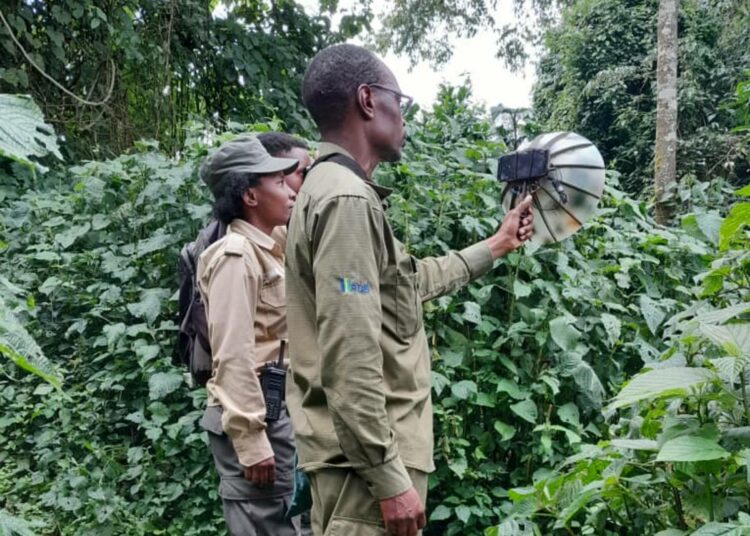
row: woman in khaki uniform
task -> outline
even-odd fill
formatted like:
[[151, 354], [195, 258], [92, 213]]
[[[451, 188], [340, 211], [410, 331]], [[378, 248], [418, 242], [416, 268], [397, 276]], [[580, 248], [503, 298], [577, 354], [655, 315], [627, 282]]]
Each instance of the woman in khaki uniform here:
[[269, 418], [260, 380], [261, 371], [269, 364], [277, 363], [282, 343], [287, 337], [283, 247], [272, 236], [274, 229], [288, 222], [295, 196], [285, 177], [300, 167], [297, 159], [271, 157], [256, 137], [240, 137], [225, 144], [201, 166], [201, 176], [215, 195], [214, 216], [227, 225], [227, 235], [206, 249], [199, 259], [197, 269], [198, 286], [205, 305], [213, 364], [212, 376], [207, 384], [208, 404], [201, 424], [209, 433], [210, 446], [220, 478], [219, 492], [228, 529], [232, 536], [296, 536], [299, 530], [284, 516], [292, 491], [294, 443], [290, 420], [284, 403], [276, 419]]

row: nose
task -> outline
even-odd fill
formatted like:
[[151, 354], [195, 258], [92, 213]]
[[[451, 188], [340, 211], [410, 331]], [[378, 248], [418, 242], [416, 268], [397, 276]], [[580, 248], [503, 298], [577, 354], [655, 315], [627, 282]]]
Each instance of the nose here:
[[292, 188], [285, 182], [286, 190], [287, 188], [289, 198], [294, 201], [295, 200], [297, 195], [294, 189]]

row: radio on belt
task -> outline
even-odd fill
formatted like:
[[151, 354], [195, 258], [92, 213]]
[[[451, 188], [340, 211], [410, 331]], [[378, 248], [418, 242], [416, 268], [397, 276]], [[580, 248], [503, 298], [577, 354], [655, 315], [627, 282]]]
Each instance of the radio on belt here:
[[278, 361], [275, 363], [268, 363], [262, 368], [260, 376], [260, 381], [266, 408], [266, 415], [265, 419], [268, 423], [279, 419], [283, 400], [285, 397], [285, 382], [286, 372], [283, 366], [283, 362], [286, 345], [286, 340], [281, 340]]

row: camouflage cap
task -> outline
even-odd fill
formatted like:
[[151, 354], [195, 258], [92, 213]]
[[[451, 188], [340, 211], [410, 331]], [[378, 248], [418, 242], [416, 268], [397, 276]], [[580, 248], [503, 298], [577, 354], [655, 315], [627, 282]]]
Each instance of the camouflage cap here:
[[241, 136], [223, 144], [212, 154], [205, 159], [200, 169], [200, 176], [217, 198], [221, 194], [226, 184], [226, 177], [233, 172], [240, 172], [260, 174], [273, 174], [279, 172], [286, 174], [293, 172], [298, 167], [298, 160], [291, 158], [280, 158], [271, 156], [255, 136]]

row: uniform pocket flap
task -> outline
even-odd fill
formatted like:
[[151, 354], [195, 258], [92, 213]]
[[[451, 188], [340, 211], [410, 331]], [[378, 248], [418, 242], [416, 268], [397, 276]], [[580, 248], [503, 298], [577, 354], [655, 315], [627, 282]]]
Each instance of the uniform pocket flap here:
[[216, 435], [223, 435], [224, 433], [222, 422], [222, 410], [221, 406], [208, 406], [205, 410], [200, 422], [200, 426], [205, 430]]
[[283, 497], [292, 493], [293, 485], [291, 473], [281, 474], [277, 473], [275, 483], [269, 487], [260, 487], [253, 484], [243, 477], [233, 476], [223, 476], [220, 481], [219, 494], [223, 499], [232, 500], [262, 499]]

